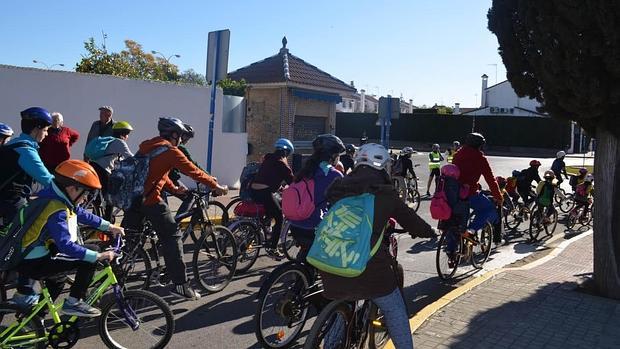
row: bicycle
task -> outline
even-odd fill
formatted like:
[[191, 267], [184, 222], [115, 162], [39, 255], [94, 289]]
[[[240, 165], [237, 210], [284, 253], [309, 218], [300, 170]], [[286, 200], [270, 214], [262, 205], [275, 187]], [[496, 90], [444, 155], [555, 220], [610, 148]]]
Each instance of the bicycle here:
[[[136, 342], [143, 342], [145, 348], [165, 348], [174, 333], [175, 323], [173, 314], [166, 302], [154, 293], [143, 290], [122, 290], [109, 262], [99, 263], [104, 267], [92, 279], [90, 286], [95, 288], [84, 300], [91, 305], [98, 302], [102, 313], [98, 320], [99, 335], [107, 347], [112, 348], [143, 347]], [[80, 338], [80, 327], [76, 315], [61, 320], [59, 312], [62, 304], [54, 304], [47, 288], [43, 288], [40, 302], [27, 310], [10, 303], [0, 303], [0, 348], [21, 348], [25, 347], [44, 348], [49, 345], [53, 348], [72, 348]], [[48, 310], [54, 323], [50, 328], [45, 328], [43, 320], [39, 316], [45, 307]], [[118, 253], [122, 250], [122, 239], [118, 237], [112, 249]], [[106, 293], [111, 287], [113, 291], [112, 294]]]
[[[442, 233], [438, 243], [436, 254], [436, 267], [439, 277], [444, 280], [448, 280], [454, 276], [460, 264], [464, 261], [470, 261], [473, 267], [477, 269], [481, 269], [488, 258], [490, 254], [493, 235], [493, 227], [490, 222], [486, 222], [484, 227], [470, 235], [466, 236], [459, 232], [455, 232], [456, 227], [452, 226], [446, 226], [449, 224], [440, 221], [440, 228], [444, 223], [446, 227], [441, 227]], [[450, 257], [447, 252], [449, 239], [456, 239], [454, 255]], [[458, 237], [454, 236], [458, 234]]]
[[[569, 213], [575, 206], [575, 201], [574, 194], [572, 193], [567, 193], [566, 195], [565, 193], [565, 198], [559, 200], [558, 206], [561, 212], [565, 213]], [[556, 201], [557, 203], [558, 196], [556, 196]], [[564, 193], [563, 189], [562, 190]]]
[[[411, 208], [413, 208], [416, 213], [419, 208], [421, 200], [421, 196], [418, 190], [417, 178], [414, 178], [410, 175], [405, 176], [407, 177], [394, 176], [392, 180], [394, 186], [397, 191], [404, 202], [412, 205]], [[403, 182], [404, 184], [403, 189], [401, 187]], [[419, 166], [419, 163], [414, 166]], [[402, 182], [401, 182], [400, 178], [402, 178]]]
[[526, 204], [520, 201], [515, 202], [511, 200], [512, 204], [511, 206], [507, 201], [509, 198], [504, 200], [503, 213], [504, 219], [504, 223], [505, 227], [511, 230], [516, 230], [522, 223], [527, 221], [530, 219], [533, 207], [535, 202], [535, 198], [530, 199]]
[[[247, 272], [255, 263], [260, 253], [260, 249], [266, 247], [267, 235], [270, 231], [271, 219], [265, 219], [265, 210], [263, 206], [252, 201], [244, 201], [235, 207], [235, 219], [232, 220], [228, 227], [235, 237], [238, 248], [239, 259], [237, 263], [237, 272], [242, 273]], [[290, 230], [290, 223], [286, 218], [283, 222], [281, 231], [279, 233], [279, 244], [288, 260], [295, 260], [299, 248], [292, 236]], [[270, 232], [275, 234], [276, 232]]]
[[[321, 311], [311, 328], [303, 349], [325, 348], [329, 347], [344, 348], [362, 348], [367, 343], [370, 349], [383, 348], [389, 339], [389, 334], [382, 314], [378, 306], [370, 300], [347, 301], [343, 300], [334, 300], [328, 304]], [[392, 266], [405, 305], [406, 303], [402, 292], [404, 284], [404, 272], [402, 267], [397, 261], [398, 241], [397, 235], [406, 231], [395, 228], [395, 222], [391, 222], [384, 236], [384, 242], [389, 243], [389, 251], [391, 256]]]
[[532, 242], [537, 241], [539, 234], [544, 230], [547, 236], [552, 236], [554, 232], [557, 225], [558, 215], [557, 210], [553, 209], [553, 212], [549, 216], [546, 211], [552, 209], [549, 207], [544, 207], [536, 204], [532, 210], [532, 214], [530, 222], [529, 231], [530, 238]]
[[[204, 213], [209, 201], [209, 191], [204, 192], [197, 189], [189, 191], [187, 195], [193, 195], [195, 200], [192, 208], [175, 218], [179, 222], [186, 218], [191, 217], [180, 238], [184, 243], [190, 235], [196, 242], [192, 254], [192, 268], [194, 279], [202, 289], [210, 293], [220, 292], [229, 284], [236, 270], [238, 256], [235, 238], [228, 228], [218, 225], [214, 225]], [[124, 251], [124, 257], [119, 264], [118, 275], [122, 285], [131, 289], [136, 288], [149, 289], [152, 284], [159, 285], [165, 285], [170, 281], [165, 268], [162, 264], [159, 251], [161, 247], [156, 233], [147, 220], [141, 230], [125, 229], [128, 242]]]
[[592, 205], [592, 199], [588, 197], [588, 204], [584, 203], [578, 204], [568, 213], [567, 222], [567, 229], [572, 229], [578, 222], [583, 226], [589, 226], [592, 220], [592, 213], [590, 208]]

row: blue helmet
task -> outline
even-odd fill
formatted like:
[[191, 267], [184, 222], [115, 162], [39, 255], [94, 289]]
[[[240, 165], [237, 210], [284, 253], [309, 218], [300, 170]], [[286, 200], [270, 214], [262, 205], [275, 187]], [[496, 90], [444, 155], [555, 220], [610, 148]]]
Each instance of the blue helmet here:
[[29, 120], [34, 120], [51, 125], [52, 123], [52, 118], [50, 113], [46, 109], [39, 107], [31, 107], [22, 111], [20, 114], [22, 119]]
[[289, 154], [293, 153], [294, 151], [294, 147], [291, 141], [285, 138], [280, 138], [275, 142], [274, 146], [275, 148], [280, 150], [284, 150]]
[[14, 132], [13, 131], [11, 127], [3, 123], [0, 123], [0, 134], [1, 136], [10, 137], [12, 136]]

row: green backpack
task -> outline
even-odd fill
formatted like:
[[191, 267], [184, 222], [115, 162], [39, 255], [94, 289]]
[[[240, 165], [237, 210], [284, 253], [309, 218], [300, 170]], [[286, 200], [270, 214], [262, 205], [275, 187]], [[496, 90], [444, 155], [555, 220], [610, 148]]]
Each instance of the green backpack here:
[[539, 205], [544, 207], [548, 207], [552, 204], [554, 193], [554, 188], [553, 184], [549, 183], [544, 183], [543, 187], [539, 196], [538, 197], [538, 201]]
[[370, 258], [376, 253], [383, 239], [383, 231], [375, 244], [371, 248], [371, 238], [373, 230], [374, 208], [375, 195], [366, 193], [361, 195], [344, 198], [333, 204], [317, 228], [314, 241], [307, 256], [307, 261], [319, 270], [332, 274], [345, 277], [356, 277], [363, 273]]

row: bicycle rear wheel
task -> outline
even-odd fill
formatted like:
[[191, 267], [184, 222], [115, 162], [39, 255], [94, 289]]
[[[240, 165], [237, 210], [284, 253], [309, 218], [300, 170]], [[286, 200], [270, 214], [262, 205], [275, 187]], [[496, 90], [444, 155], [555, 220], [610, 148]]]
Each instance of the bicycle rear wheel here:
[[288, 222], [283, 225], [283, 229], [284, 239], [281, 239], [282, 243], [282, 248], [284, 253], [288, 260], [292, 261], [296, 260], [298, 254], [300, 250], [300, 246], [292, 235], [290, 228], [290, 222]]
[[230, 229], [235, 238], [238, 250], [238, 258], [236, 272], [241, 273], [247, 272], [254, 264], [259, 256], [262, 239], [259, 230], [260, 229], [257, 225], [250, 221], [246, 220], [247, 221], [240, 221], [233, 223], [230, 227]]
[[477, 243], [472, 248], [472, 254], [471, 261], [473, 266], [480, 270], [488, 258], [490, 254], [493, 237], [493, 226], [487, 222], [485, 226], [480, 230], [476, 233]]
[[234, 217], [235, 217], [234, 213], [234, 209], [239, 203], [243, 201], [241, 197], [235, 197], [225, 206], [228, 217], [229, 220]]
[[[16, 333], [13, 337], [19, 336], [24, 339], [16, 339], [6, 342], [7, 348], [33, 348], [42, 349], [47, 347], [47, 338], [43, 324], [39, 317], [34, 317], [31, 321], [24, 326], [21, 330]], [[23, 309], [22, 309], [15, 305], [7, 303], [2, 303], [0, 306], [0, 333], [3, 333], [7, 328], [24, 318]], [[42, 340], [37, 343], [30, 343], [38, 338]], [[0, 341], [3, 341], [6, 337], [0, 336]], [[27, 335], [27, 339], [23, 337]]]
[[418, 211], [420, 205], [421, 199], [420, 192], [416, 189], [409, 188], [407, 196], [408, 202], [412, 204], [411, 208], [416, 212]]
[[205, 213], [209, 219], [213, 224], [218, 225], [227, 226], [229, 221], [229, 215], [226, 206], [218, 201], [209, 201], [208, 206], [205, 210]]
[[581, 209], [577, 208], [575, 208], [569, 212], [567, 218], [566, 222], [566, 226], [569, 230], [573, 228], [578, 220], [581, 213]]
[[575, 206], [574, 195], [572, 193], [566, 194], [565, 199], [560, 201], [558, 206], [561, 212], [566, 213], [570, 212]]
[[556, 228], [558, 220], [558, 213], [555, 209], [550, 217], [548, 217], [550, 221], [546, 224], [544, 224], [544, 228], [547, 235], [548, 236], [552, 236]]
[[530, 219], [530, 223], [529, 230], [530, 238], [532, 242], [537, 241], [539, 235], [541, 231], [545, 229], [543, 225], [543, 215], [541, 211], [538, 206], [533, 206], [532, 213]]
[[453, 277], [457, 270], [459, 265], [462, 253], [462, 244], [461, 237], [454, 237], [456, 246], [455, 248], [454, 255], [451, 261], [446, 251], [447, 251], [448, 241], [450, 232], [446, 231], [443, 231], [438, 243], [436, 255], [436, 267], [439, 277], [444, 280], [447, 280]]
[[204, 224], [201, 226], [202, 232], [200, 240], [196, 245], [193, 254], [193, 272], [196, 282], [205, 290], [212, 293], [221, 291], [228, 285], [236, 270], [238, 255], [238, 251], [234, 236], [227, 227], [219, 226], [213, 226]]
[[351, 328], [353, 315], [350, 304], [345, 301], [333, 301], [326, 306], [321, 312], [315, 321], [306, 339], [304, 349], [327, 348], [349, 348], [349, 335]]
[[371, 303], [370, 308], [368, 332], [368, 345], [369, 349], [382, 349], [387, 343], [390, 338], [386, 323], [383, 315], [380, 309], [373, 303]]
[[[120, 302], [114, 297], [107, 298], [107, 302], [101, 307], [102, 314], [99, 319], [99, 334], [105, 344], [110, 348], [164, 348], [169, 342], [174, 333], [175, 323], [174, 317], [167, 303], [160, 297], [150, 292], [142, 290], [132, 290], [124, 292]], [[133, 329], [126, 319], [128, 312], [138, 328]]]

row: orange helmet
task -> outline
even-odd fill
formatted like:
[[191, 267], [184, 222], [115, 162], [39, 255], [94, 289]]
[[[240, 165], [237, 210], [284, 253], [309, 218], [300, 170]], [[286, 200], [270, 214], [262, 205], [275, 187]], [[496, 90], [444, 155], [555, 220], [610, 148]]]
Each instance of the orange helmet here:
[[67, 185], [74, 185], [83, 187], [92, 190], [98, 190], [102, 188], [101, 183], [97, 174], [92, 166], [84, 161], [73, 159], [69, 159], [61, 163], [56, 167], [55, 172], [59, 179]]

